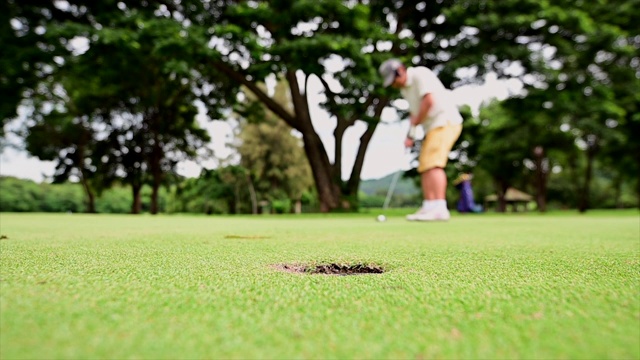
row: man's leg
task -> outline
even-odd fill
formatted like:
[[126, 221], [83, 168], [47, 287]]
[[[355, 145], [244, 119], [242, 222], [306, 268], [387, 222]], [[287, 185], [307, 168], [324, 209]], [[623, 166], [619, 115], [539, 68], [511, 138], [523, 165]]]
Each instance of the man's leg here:
[[447, 180], [444, 168], [447, 163], [449, 153], [459, 135], [461, 130], [461, 126], [448, 126], [434, 129], [428, 133], [421, 151], [418, 170], [421, 174], [421, 186], [424, 200], [420, 210], [414, 214], [407, 216], [407, 220], [446, 220], [450, 217], [446, 202], [446, 194]]
[[447, 178], [444, 169], [436, 167], [425, 171], [421, 175], [421, 181], [422, 189], [424, 200], [444, 200], [446, 196]]

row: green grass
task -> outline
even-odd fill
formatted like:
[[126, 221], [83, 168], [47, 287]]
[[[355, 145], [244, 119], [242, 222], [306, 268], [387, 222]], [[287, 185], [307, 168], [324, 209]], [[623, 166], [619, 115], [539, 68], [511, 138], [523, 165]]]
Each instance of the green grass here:
[[[0, 241], [0, 359], [174, 358], [407, 358], [537, 358], [640, 359], [640, 217], [637, 211], [622, 212], [484, 215], [454, 216], [449, 223], [407, 223], [398, 211], [389, 211], [387, 223], [375, 223], [373, 214], [237, 217], [28, 214], [0, 214], [0, 234], [8, 238]], [[278, 271], [273, 264], [318, 262], [369, 263], [383, 266], [387, 271], [380, 275], [339, 276], [295, 274]]]

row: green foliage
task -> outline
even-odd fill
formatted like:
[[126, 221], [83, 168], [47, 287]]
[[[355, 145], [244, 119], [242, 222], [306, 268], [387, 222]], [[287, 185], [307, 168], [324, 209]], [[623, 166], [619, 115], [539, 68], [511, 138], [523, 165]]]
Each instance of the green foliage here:
[[[640, 65], [637, 56], [640, 46], [634, 25], [640, 21], [639, 12], [629, 10], [639, 5], [637, 0], [620, 1], [614, 7], [604, 1], [589, 2], [528, 0], [490, 2], [480, 1], [432, 2], [418, 4], [400, 1], [374, 1], [371, 6], [378, 12], [394, 15], [381, 21], [395, 20], [399, 25], [396, 32], [411, 40], [393, 50], [396, 54], [435, 69], [446, 84], [456, 85], [481, 82], [484, 73], [495, 72], [501, 77], [515, 77], [525, 84], [525, 93], [520, 97], [507, 101], [501, 110], [509, 119], [500, 123], [495, 119], [490, 127], [467, 123], [458, 150], [465, 156], [457, 165], [458, 171], [469, 171], [478, 165], [491, 171], [499, 189], [520, 180], [524, 175], [544, 198], [544, 183], [550, 168], [560, 164], [558, 160], [562, 152], [574, 153], [587, 159], [572, 191], [577, 193], [579, 207], [584, 210], [588, 205], [589, 186], [595, 160], [607, 158], [610, 164], [618, 164], [609, 168], [628, 183], [636, 183], [637, 196], [640, 200], [640, 182], [627, 176], [637, 172], [640, 160], [636, 155], [637, 142], [627, 137], [631, 129], [638, 130], [636, 125], [630, 125], [630, 114], [637, 114]], [[531, 152], [537, 148], [542, 149], [544, 156], [533, 160]], [[528, 169], [521, 164], [533, 161], [537, 167]], [[560, 132], [560, 125], [567, 128]]]
[[[379, 208], [383, 207], [384, 203], [392, 182], [394, 174], [390, 174], [386, 176], [378, 179], [363, 180], [360, 187], [360, 191], [358, 195], [360, 208]], [[390, 200], [389, 207], [396, 208], [410, 207], [413, 208], [417, 206], [421, 203], [422, 195], [420, 188], [411, 177], [410, 175], [405, 174], [398, 179]]]
[[40, 203], [41, 211], [48, 212], [64, 212], [77, 213], [84, 212], [86, 207], [85, 199], [82, 188], [79, 184], [65, 183], [60, 184], [41, 184], [44, 194], [44, 195]]
[[32, 181], [8, 177], [0, 177], [0, 211], [7, 212], [81, 212], [85, 211], [86, 206], [84, 202], [83, 191], [81, 187], [77, 184], [46, 184], [48, 183], [37, 184]]
[[[74, 1], [69, 3], [69, 8], [53, 10], [54, 4], [25, 4], [12, 6], [21, 11], [28, 8], [56, 15], [43, 22], [44, 29], [49, 34], [48, 43], [66, 43], [79, 36], [88, 39], [88, 50], [80, 55], [67, 52], [59, 56], [49, 78], [39, 84], [38, 92], [26, 93], [36, 106], [35, 124], [29, 124], [26, 129], [29, 151], [39, 158], [57, 160], [57, 181], [63, 181], [73, 176], [80, 178], [88, 191], [101, 191], [119, 180], [139, 189], [147, 183], [153, 186], [151, 212], [158, 210], [158, 188], [172, 177], [177, 161], [193, 158], [209, 139], [208, 133], [198, 126], [195, 117], [197, 113], [195, 101], [204, 94], [203, 87], [222, 84], [212, 78], [203, 81], [202, 72], [207, 71], [197, 49], [202, 48], [203, 34], [198, 28], [191, 32], [187, 25], [158, 15], [144, 2], [131, 1], [98, 5], [83, 3], [79, 12]], [[217, 110], [212, 102], [202, 97], [209, 110]], [[62, 120], [69, 125], [57, 130], [56, 123]]]
[[172, 190], [170, 200], [169, 212], [182, 212], [212, 214], [223, 214], [252, 213], [252, 206], [250, 196], [250, 184], [248, 180], [248, 173], [246, 169], [240, 166], [229, 166], [212, 170], [203, 170], [198, 178], [185, 179]]
[[376, 194], [377, 195], [369, 195], [363, 191], [358, 194], [359, 200], [359, 204], [362, 209], [373, 208], [383, 208], [385, 200], [385, 196]]
[[44, 195], [43, 188], [34, 182], [4, 176], [0, 178], [0, 211], [32, 212], [41, 211], [40, 202]]
[[121, 186], [114, 186], [103, 192], [96, 202], [96, 211], [99, 213], [116, 213], [123, 214], [130, 213], [131, 209], [132, 193], [130, 188]]
[[291, 210], [292, 204], [290, 199], [285, 199], [281, 200], [275, 200], [271, 202], [272, 211], [276, 214], [283, 214], [291, 212]]
[[[384, 193], [389, 189], [394, 176], [394, 174], [390, 174], [378, 179], [363, 180], [360, 187], [360, 191], [368, 195]], [[401, 175], [397, 182], [394, 191], [395, 194], [412, 195], [420, 194], [420, 189], [409, 179]]]
[[[636, 139], [640, 129], [639, 40], [635, 26], [640, 23], [639, 0], [621, 0], [613, 6], [606, 1], [534, 0], [417, 2], [394, 0], [359, 2], [334, 0], [274, 1], [84, 1], [7, 1], [0, 4], [0, 39], [5, 55], [0, 60], [0, 124], [14, 118], [21, 102], [35, 111], [22, 128], [29, 152], [41, 158], [57, 161], [56, 183], [79, 178], [90, 200], [112, 185], [123, 182], [137, 191], [147, 184], [152, 187], [152, 213], [160, 209], [160, 188], [176, 182], [175, 167], [180, 160], [211, 156], [204, 149], [209, 137], [194, 119], [200, 103], [212, 119], [226, 118], [242, 92], [252, 94], [277, 120], [300, 133], [316, 185], [317, 203], [323, 212], [341, 207], [356, 210], [362, 162], [383, 108], [398, 93], [381, 87], [375, 66], [390, 55], [433, 68], [448, 87], [482, 82], [484, 74], [495, 72], [499, 77], [519, 79], [526, 90], [516, 98], [484, 111], [481, 121], [467, 120], [452, 172], [486, 172], [499, 189], [513, 184], [534, 189], [544, 199], [546, 187], [567, 189], [565, 178], [573, 177], [572, 194], [562, 197], [582, 210], [610, 200], [591, 197], [606, 172], [612, 178], [604, 183], [619, 203], [630, 188], [640, 205], [640, 143]], [[321, 80], [326, 100], [321, 104], [336, 121], [333, 164], [312, 124], [307, 99], [309, 80]], [[272, 199], [298, 197], [307, 187], [285, 187], [282, 178], [304, 177], [302, 173], [286, 174], [279, 167], [270, 174], [252, 178], [261, 192], [273, 187]], [[351, 175], [342, 174], [342, 142], [346, 130], [357, 123], [366, 124]], [[293, 107], [269, 96], [259, 85], [272, 75], [286, 82]], [[194, 202], [194, 208], [233, 212], [251, 202], [237, 194], [217, 205]], [[328, 86], [329, 60], [339, 59], [344, 67], [331, 75], [340, 83]], [[82, 55], [71, 48], [72, 39], [87, 39], [89, 47]], [[556, 176], [549, 171], [555, 167], [563, 171]], [[264, 119], [253, 114], [256, 124]], [[538, 148], [544, 155], [531, 155]]]
[[[2, 176], [0, 180], [0, 212], [66, 212], [77, 213], [86, 211], [86, 200], [83, 194], [82, 184], [68, 182], [57, 184], [41, 183], [37, 184], [32, 181]], [[129, 187], [117, 185], [103, 192], [96, 200], [96, 213], [130, 213], [131, 209], [132, 193]], [[151, 188], [145, 186], [142, 190], [142, 210], [146, 212], [150, 211]], [[159, 206], [162, 211], [166, 211], [170, 201], [168, 194], [164, 190], [159, 193]]]

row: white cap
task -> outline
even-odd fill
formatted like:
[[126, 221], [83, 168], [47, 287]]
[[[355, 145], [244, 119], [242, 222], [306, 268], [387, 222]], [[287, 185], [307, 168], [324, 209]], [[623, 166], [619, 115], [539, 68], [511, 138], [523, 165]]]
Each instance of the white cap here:
[[402, 62], [397, 59], [394, 58], [387, 60], [382, 63], [379, 68], [379, 72], [383, 79], [383, 86], [386, 87], [390, 86], [395, 80], [396, 76], [396, 72], [399, 68], [403, 66]]

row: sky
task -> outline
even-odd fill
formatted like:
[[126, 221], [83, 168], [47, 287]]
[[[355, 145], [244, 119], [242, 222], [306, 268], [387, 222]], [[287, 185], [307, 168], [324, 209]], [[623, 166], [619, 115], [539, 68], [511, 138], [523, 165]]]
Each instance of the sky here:
[[[388, 108], [383, 111], [382, 118], [369, 144], [361, 174], [363, 180], [380, 178], [395, 172], [408, 169], [409, 163], [404, 149], [403, 142], [408, 130], [408, 120], [399, 118], [394, 110]], [[215, 158], [201, 159], [197, 161], [186, 161], [178, 164], [178, 174], [189, 177], [197, 177], [203, 167], [210, 169], [217, 167], [221, 159], [233, 156], [233, 151], [226, 145], [234, 139], [233, 122], [221, 121], [212, 121], [202, 112], [196, 116], [201, 126], [209, 131], [213, 141], [208, 145], [214, 152]], [[46, 181], [54, 173], [55, 163], [40, 160], [30, 156], [25, 151], [5, 146], [0, 153], [0, 175], [28, 179], [38, 182]], [[452, 94], [459, 105], [468, 105], [473, 109], [478, 109], [483, 101], [493, 98], [504, 99], [522, 89], [522, 85], [515, 80], [498, 80], [495, 75], [489, 74], [482, 85], [466, 85], [453, 90]], [[324, 97], [320, 80], [311, 78], [309, 86], [309, 99], [313, 125], [323, 142], [332, 162], [334, 144], [333, 133], [336, 121], [317, 105]], [[343, 142], [343, 178], [348, 178], [354, 163], [360, 136], [365, 130], [365, 124], [356, 121], [356, 124], [346, 131]], [[20, 120], [7, 124], [7, 129], [15, 128]], [[19, 143], [19, 139], [10, 136], [6, 139], [12, 143]], [[402, 100], [398, 100], [398, 107], [404, 106]]]

